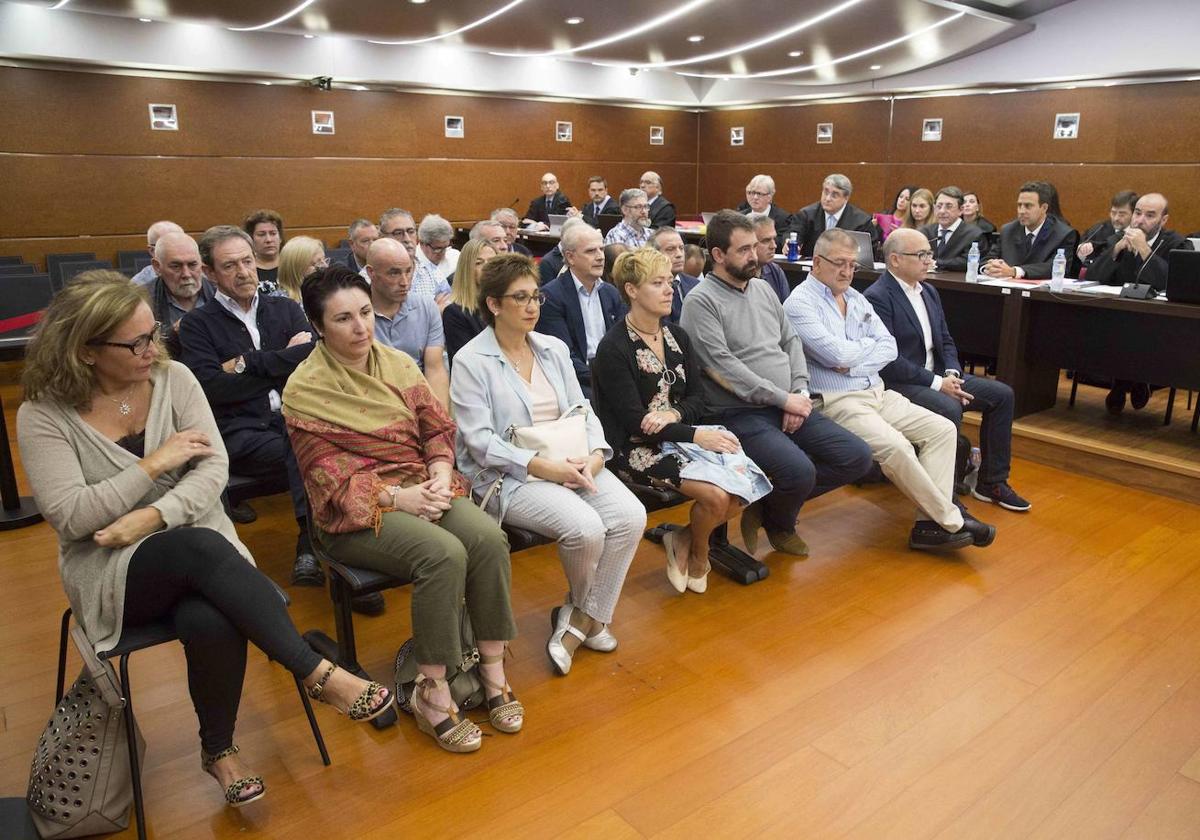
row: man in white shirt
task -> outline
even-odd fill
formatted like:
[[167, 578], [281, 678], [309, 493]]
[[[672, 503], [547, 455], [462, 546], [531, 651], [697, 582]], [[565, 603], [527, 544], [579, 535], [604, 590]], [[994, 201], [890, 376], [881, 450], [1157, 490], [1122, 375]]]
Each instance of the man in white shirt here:
[[449, 303], [451, 289], [444, 268], [444, 262], [451, 261], [451, 274], [457, 262], [458, 251], [449, 246], [454, 231], [445, 219], [435, 214], [429, 214], [423, 218], [418, 229], [418, 248], [416, 252], [416, 263], [412, 284], [411, 295], [427, 295], [434, 298], [440, 310]]

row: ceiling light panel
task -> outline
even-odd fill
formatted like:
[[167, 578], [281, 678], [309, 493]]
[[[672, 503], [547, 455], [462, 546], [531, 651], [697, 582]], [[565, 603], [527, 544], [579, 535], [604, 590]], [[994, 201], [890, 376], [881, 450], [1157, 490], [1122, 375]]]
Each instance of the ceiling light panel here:
[[650, 19], [638, 25], [603, 38], [580, 45], [543, 52], [522, 52], [518, 53], [494, 51], [490, 54], [505, 57], [526, 57], [530, 58], [559, 56], [584, 52], [627, 41], [666, 25], [675, 20], [689, 15], [714, 0], [691, 0], [666, 13]]
[[[420, 38], [390, 41], [378, 40], [370, 40], [370, 43], [385, 45], [413, 45], [433, 42], [454, 36], [474, 29], [495, 19], [521, 5], [525, 0], [512, 0], [510, 2], [491, 13], [465, 25], [444, 33]], [[578, 19], [582, 22], [582, 18]]]
[[279, 17], [265, 23], [248, 27], [228, 27], [232, 31], [258, 31], [270, 28], [286, 21], [297, 15], [312, 4], [317, 0], [304, 0], [298, 5]]

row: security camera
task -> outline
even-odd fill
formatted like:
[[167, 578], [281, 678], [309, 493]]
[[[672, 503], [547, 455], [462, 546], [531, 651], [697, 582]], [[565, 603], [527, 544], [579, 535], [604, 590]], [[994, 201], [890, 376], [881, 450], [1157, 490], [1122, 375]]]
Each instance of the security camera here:
[[333, 79], [329, 76], [318, 76], [312, 78], [309, 83], [312, 86], [318, 89], [326, 91], [332, 90], [333, 84]]
[[629, 67], [629, 73], [631, 76], [635, 76], [639, 74], [641, 68], [633, 67]]

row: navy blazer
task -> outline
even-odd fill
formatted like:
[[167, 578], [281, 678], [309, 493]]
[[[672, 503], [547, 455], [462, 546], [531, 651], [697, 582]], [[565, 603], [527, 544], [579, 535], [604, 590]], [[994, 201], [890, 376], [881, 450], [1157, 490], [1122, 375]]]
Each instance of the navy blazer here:
[[678, 282], [674, 283], [671, 311], [668, 317], [669, 322], [673, 324], [679, 324], [683, 299], [700, 282], [698, 278], [681, 273], [677, 277]]
[[[577, 377], [584, 394], [590, 398], [591, 386], [591, 377], [587, 354], [587, 339], [583, 316], [574, 279], [570, 271], [566, 271], [541, 288], [546, 297], [536, 328], [538, 332], [558, 338], [567, 345]], [[625, 312], [625, 307], [616, 288], [610, 283], [602, 282], [595, 291], [600, 297], [605, 333]]]
[[[216, 299], [192, 310], [180, 322], [179, 336], [182, 349], [182, 361], [192, 372], [201, 385], [223, 436], [246, 429], [266, 429], [273, 418], [268, 395], [272, 389], [281, 393], [288, 378], [297, 365], [307, 357], [315, 346], [312, 342], [292, 347], [286, 346], [293, 335], [312, 330], [299, 304], [287, 297], [259, 295], [256, 321], [260, 336], [260, 349], [256, 351], [248, 329]], [[242, 374], [224, 372], [223, 363], [239, 355], [243, 355], [246, 367]]]
[[609, 194], [602, 206], [599, 214], [595, 214], [595, 203], [589, 200], [582, 208], [582, 217], [588, 224], [594, 227], [599, 227], [598, 215], [617, 215], [621, 215], [619, 203]]
[[[818, 201], [800, 209], [791, 218], [791, 231], [797, 232], [799, 249], [801, 256], [809, 257], [813, 255], [816, 241], [825, 230], [826, 213]], [[873, 223], [872, 215], [847, 202], [837, 223], [836, 228], [869, 233], [874, 246], [877, 250], [882, 240], [880, 229]]]
[[968, 253], [973, 242], [980, 242], [980, 262], [982, 266], [987, 249], [983, 231], [978, 226], [962, 221], [949, 237], [944, 247], [939, 252], [938, 245], [938, 233], [941, 227], [935, 222], [921, 228], [920, 232], [925, 235], [935, 253], [937, 271], [966, 272]]
[[538, 265], [539, 277], [539, 285], [543, 286], [557, 277], [562, 271], [564, 264], [564, 256], [560, 247], [556, 246], [542, 256]]
[[950, 334], [938, 292], [933, 286], [925, 282], [921, 283], [921, 294], [926, 306], [931, 328], [934, 371], [925, 369], [926, 348], [919, 320], [897, 278], [885, 271], [864, 293], [877, 315], [895, 338], [898, 357], [879, 372], [886, 386], [917, 385], [928, 387], [932, 384], [934, 374], [943, 375], [948, 370], [961, 371], [956, 345]]
[[1002, 259], [1011, 267], [1021, 267], [1028, 279], [1048, 279], [1051, 274], [1052, 263], [1058, 249], [1063, 249], [1067, 260], [1068, 274], [1073, 274], [1071, 268], [1076, 259], [1075, 253], [1079, 239], [1078, 233], [1066, 222], [1048, 213], [1031, 249], [1026, 254], [1024, 225], [1015, 220], [1004, 225], [994, 240], [988, 259]]
[[649, 216], [652, 229], [663, 227], [675, 227], [677, 215], [675, 205], [660, 194], [648, 203]]
[[534, 221], [549, 225], [549, 215], [566, 215], [571, 202], [561, 191], [557, 191], [551, 199], [551, 205], [548, 211], [546, 197], [543, 193], [531, 201], [525, 217]]
[[791, 285], [784, 270], [772, 260], [771, 262], [760, 265], [760, 276], [776, 293], [782, 303], [786, 301], [791, 291]]

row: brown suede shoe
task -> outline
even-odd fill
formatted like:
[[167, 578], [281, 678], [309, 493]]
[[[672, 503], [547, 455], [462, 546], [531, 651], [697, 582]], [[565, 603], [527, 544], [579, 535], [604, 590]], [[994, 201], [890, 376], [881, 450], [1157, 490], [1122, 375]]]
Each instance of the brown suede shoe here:
[[741, 515], [740, 528], [742, 539], [748, 553], [753, 554], [758, 550], [758, 532], [762, 525], [762, 516], [761, 501], [757, 501], [745, 507]]
[[768, 539], [775, 550], [789, 555], [806, 557], [809, 553], [809, 549], [805, 541], [794, 532], [785, 532], [766, 529]]

